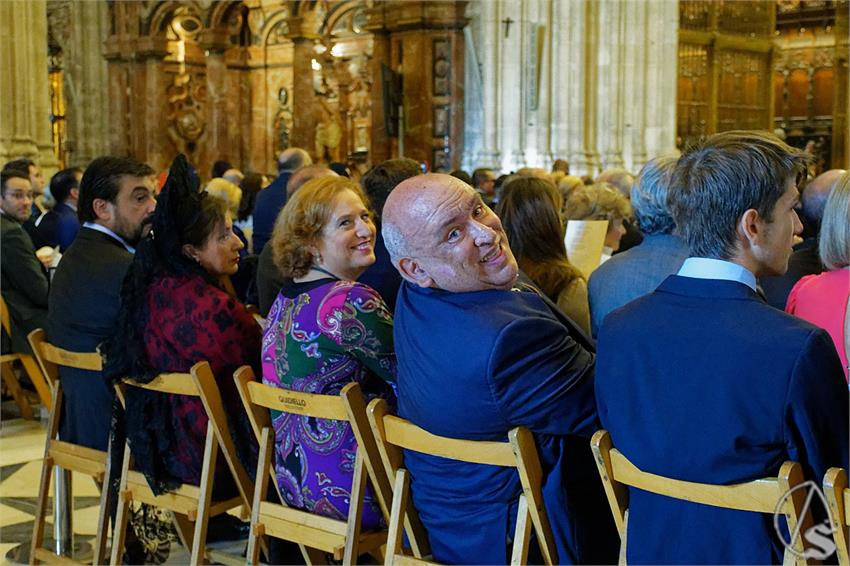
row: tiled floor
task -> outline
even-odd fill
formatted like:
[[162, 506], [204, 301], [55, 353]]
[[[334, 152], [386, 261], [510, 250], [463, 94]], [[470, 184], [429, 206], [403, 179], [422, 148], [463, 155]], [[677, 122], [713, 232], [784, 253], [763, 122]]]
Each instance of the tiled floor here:
[[[28, 421], [15, 417], [16, 409], [13, 404], [4, 402], [0, 410], [0, 566], [15, 564], [6, 557], [9, 552], [23, 543], [27, 548], [30, 544], [44, 447], [46, 421]], [[89, 542], [94, 538], [99, 502], [99, 490], [92, 479], [82, 474], [74, 474], [72, 485], [75, 512], [73, 518], [76, 541]], [[188, 564], [189, 555], [181, 545], [174, 543], [167, 564]], [[238, 555], [244, 547], [244, 543], [226, 543], [214, 546], [219, 550]], [[52, 538], [52, 511], [49, 512], [46, 536]]]

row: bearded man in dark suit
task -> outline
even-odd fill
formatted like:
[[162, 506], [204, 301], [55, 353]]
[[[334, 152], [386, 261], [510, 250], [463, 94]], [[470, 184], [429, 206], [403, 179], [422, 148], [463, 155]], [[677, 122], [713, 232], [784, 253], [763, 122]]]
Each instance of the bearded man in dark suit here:
[[[95, 351], [99, 344], [114, 333], [120, 302], [119, 297], [124, 276], [133, 258], [134, 248], [149, 229], [150, 220], [156, 205], [154, 170], [147, 165], [126, 157], [101, 157], [90, 163], [80, 182], [78, 214], [82, 227], [60, 262], [54, 277], [49, 298], [48, 339], [52, 344], [71, 351], [88, 352]], [[60, 432], [61, 437], [65, 440], [103, 451], [107, 450], [111, 419], [113, 394], [99, 373], [69, 368], [60, 368], [60, 376], [65, 397]]]

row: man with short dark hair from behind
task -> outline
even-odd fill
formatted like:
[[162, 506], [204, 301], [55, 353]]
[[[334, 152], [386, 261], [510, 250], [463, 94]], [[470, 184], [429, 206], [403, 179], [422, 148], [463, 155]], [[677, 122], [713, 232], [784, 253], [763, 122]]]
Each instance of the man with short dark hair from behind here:
[[604, 318], [607, 314], [633, 300], [654, 290], [668, 276], [676, 272], [688, 255], [687, 245], [674, 233], [675, 224], [669, 211], [667, 200], [672, 176], [677, 160], [675, 156], [662, 156], [646, 162], [631, 190], [631, 202], [640, 230], [645, 236], [641, 244], [621, 254], [616, 254], [593, 271], [588, 282], [588, 295], [590, 307], [592, 332], [596, 336]]
[[[71, 351], [94, 352], [99, 344], [114, 333], [120, 301], [120, 292], [124, 276], [133, 258], [135, 247], [148, 231], [155, 206], [155, 171], [147, 165], [127, 157], [100, 157], [91, 162], [81, 179], [77, 214], [83, 226], [63, 257], [54, 276], [49, 297], [48, 339], [52, 344]], [[99, 373], [62, 367], [60, 373], [65, 399], [60, 426], [60, 436], [65, 440], [100, 450], [107, 450], [111, 416], [113, 394]]]
[[[0, 175], [0, 258], [0, 290], [9, 310], [12, 336], [8, 346], [12, 352], [31, 353], [26, 334], [37, 328], [45, 326], [47, 317], [48, 283], [47, 275], [35, 254], [35, 248], [30, 237], [21, 225], [30, 218], [33, 196], [32, 185], [27, 171], [5, 167]], [[3, 331], [4, 353], [9, 338]]]
[[[784, 273], [800, 223], [795, 210], [798, 201], [797, 178], [809, 159], [770, 133], [731, 131], [714, 135], [683, 153], [674, 170], [669, 198], [671, 213], [690, 253], [688, 259], [654, 291], [607, 315], [599, 332], [596, 389], [599, 416], [615, 447], [643, 471], [687, 481], [726, 485], [777, 475], [782, 463], [791, 459], [801, 465], [805, 478], [819, 485], [828, 467], [848, 465], [848, 393], [841, 364], [827, 332], [765, 304], [756, 292], [756, 278]], [[770, 516], [706, 506], [630, 489], [626, 561], [635, 564], [781, 564], [784, 550]]]
[[818, 249], [820, 227], [826, 201], [833, 188], [845, 171], [841, 169], [833, 169], [823, 173], [807, 183], [801, 193], [799, 214], [803, 223], [803, 241], [794, 246], [794, 251], [789, 260], [789, 267], [785, 274], [777, 276], [768, 276], [759, 280], [767, 302], [776, 308], [784, 311], [791, 289], [803, 276], [821, 274], [825, 269], [819, 256]]
[[80, 228], [77, 212], [77, 207], [79, 196], [79, 187], [83, 172], [80, 168], [75, 167], [60, 171], [51, 178], [50, 189], [56, 203], [53, 208], [45, 213], [36, 223], [37, 230], [43, 244], [52, 247], [59, 245], [60, 251], [64, 253], [73, 241]]
[[361, 184], [370, 200], [371, 206], [375, 214], [374, 222], [377, 229], [374, 248], [376, 260], [357, 280], [375, 289], [384, 300], [391, 312], [394, 311], [397, 296], [402, 279], [398, 272], [393, 265], [381, 233], [381, 221], [384, 205], [391, 191], [402, 181], [420, 174], [421, 170], [417, 162], [408, 158], [398, 158], [384, 161], [367, 172], [361, 180]]
[[[543, 470], [542, 492], [560, 564], [614, 563], [617, 553], [616, 532], [590, 452], [589, 438], [599, 426], [593, 397], [594, 369], [593, 345], [580, 329], [540, 293], [524, 285], [516, 286], [518, 267], [499, 219], [472, 187], [449, 175], [431, 174], [408, 178], [393, 189], [384, 207], [382, 231], [390, 257], [404, 279], [395, 307], [394, 342], [397, 356], [399, 415], [434, 434], [461, 439], [504, 441], [511, 427], [527, 426], [534, 435]], [[505, 564], [521, 487], [515, 470], [464, 463], [405, 451], [405, 467], [411, 471], [413, 502], [426, 528], [435, 561], [452, 564]]]

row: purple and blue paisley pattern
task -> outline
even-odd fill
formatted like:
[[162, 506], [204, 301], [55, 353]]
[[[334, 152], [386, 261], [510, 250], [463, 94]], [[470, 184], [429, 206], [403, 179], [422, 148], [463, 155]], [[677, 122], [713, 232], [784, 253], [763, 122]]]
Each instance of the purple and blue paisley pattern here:
[[[354, 282], [335, 281], [322, 284], [293, 298], [279, 294], [268, 315], [262, 346], [263, 382], [274, 387], [309, 393], [336, 395], [347, 384], [353, 381], [360, 383], [366, 397], [384, 397], [394, 403], [394, 395], [389, 382], [395, 380], [396, 364], [392, 341], [392, 317], [380, 296], [371, 288]], [[312, 418], [286, 413], [272, 412], [275, 437], [275, 468], [278, 485], [288, 505], [345, 521], [350, 503], [350, 494], [357, 443], [348, 422]], [[367, 488], [362, 524], [364, 529], [374, 529], [384, 524], [380, 509]]]

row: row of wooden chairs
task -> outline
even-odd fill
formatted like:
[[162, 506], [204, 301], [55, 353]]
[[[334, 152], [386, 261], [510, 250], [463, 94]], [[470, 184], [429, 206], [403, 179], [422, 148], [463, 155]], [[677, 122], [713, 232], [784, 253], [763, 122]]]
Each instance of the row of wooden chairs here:
[[[251, 519], [247, 562], [256, 565], [266, 535], [298, 543], [308, 564], [326, 563], [324, 552], [348, 565], [356, 562], [358, 555], [371, 552], [388, 563], [426, 562], [430, 554], [426, 533], [409, 499], [409, 477], [402, 465], [403, 448], [469, 462], [517, 468], [522, 485], [512, 564], [526, 563], [532, 528], [536, 533], [547, 565], [558, 561], [542, 498], [541, 489], [542, 472], [531, 432], [521, 427], [510, 431], [509, 442], [478, 442], [437, 437], [388, 412], [386, 402], [376, 398], [367, 407], [358, 383], [345, 385], [339, 396], [317, 395], [277, 389], [258, 382], [249, 366], [240, 368], [233, 377], [260, 447], [256, 478], [252, 482], [236, 456], [220, 394], [209, 364], [199, 361], [188, 374], [163, 374], [144, 385], [127, 380], [116, 392], [122, 401], [126, 387], [141, 387], [158, 392], [196, 396], [201, 398], [209, 419], [200, 486], [183, 485], [163, 495], [154, 496], [144, 476], [133, 469], [132, 453], [128, 444], [123, 455], [116, 522], [112, 541], [111, 564], [121, 563], [129, 507], [135, 500], [172, 511], [181, 541], [191, 552], [190, 564], [199, 564], [208, 559], [229, 563], [238, 562], [206, 549], [206, 528], [209, 517], [235, 509]], [[349, 421], [357, 441], [350, 510], [346, 522], [288, 507], [278, 488], [272, 463], [274, 444], [270, 410], [312, 417]], [[103, 486], [93, 563], [103, 562], [108, 526], [110, 455], [60, 440], [57, 433], [62, 404], [61, 382], [58, 378], [58, 365], [97, 371], [101, 369], [99, 354], [69, 352], [49, 344], [40, 328], [28, 336], [44, 373], [54, 378], [53, 405], [48, 430], [30, 562], [67, 563], [68, 559], [42, 547], [48, 489], [54, 466], [91, 475]], [[238, 497], [225, 501], [210, 501], [217, 452], [221, 451], [240, 492]], [[367, 477], [371, 482], [376, 499], [388, 523], [388, 531], [362, 532], [360, 522]], [[267, 499], [270, 478], [279, 500]], [[402, 548], [402, 531], [406, 531], [410, 548]]]
[[[783, 513], [792, 537], [786, 546], [783, 564], [806, 564], [806, 539], [799, 533], [806, 533], [812, 526], [812, 517], [805, 503], [807, 495], [802, 468], [797, 462], [786, 461], [776, 476], [733, 485], [717, 485], [688, 482], [642, 471], [613, 446], [610, 434], [601, 429], [592, 437], [591, 446], [621, 541], [620, 564], [626, 564], [629, 487], [673, 498], [702, 504], [736, 510], [763, 513]], [[838, 561], [841, 566], [850, 566], [850, 552], [848, 530], [850, 523], [850, 494], [846, 470], [832, 467], [824, 477], [823, 490], [829, 512]]]
[[[122, 464], [117, 518], [110, 562], [120, 563], [129, 508], [134, 500], [172, 510], [179, 535], [196, 565], [214, 554], [205, 548], [207, 519], [238, 507], [243, 517], [251, 515], [247, 562], [256, 565], [266, 535], [298, 543], [309, 563], [324, 563], [324, 553], [351, 565], [361, 553], [382, 554], [386, 564], [426, 563], [430, 553], [427, 536], [409, 497], [409, 475], [403, 467], [403, 449], [469, 462], [516, 468], [522, 485], [511, 564], [526, 563], [531, 530], [535, 530], [544, 561], [550, 565], [559, 562], [541, 495], [542, 472], [531, 432], [521, 427], [510, 431], [508, 442], [479, 442], [437, 437], [388, 412], [386, 401], [377, 398], [367, 405], [358, 384], [347, 384], [337, 397], [280, 390], [258, 382], [249, 366], [238, 369], [233, 379], [260, 446], [256, 478], [250, 479], [237, 457], [217, 385], [208, 363], [199, 361], [188, 374], [163, 374], [144, 386], [127, 380], [116, 392], [122, 401], [125, 387], [141, 387], [159, 392], [200, 397], [209, 418], [200, 486], [183, 485], [168, 494], [154, 496], [143, 475], [133, 469], [130, 447], [126, 445]], [[310, 417], [349, 421], [357, 441], [349, 517], [344, 522], [288, 507], [278, 488], [272, 463], [274, 444], [270, 410]], [[607, 431], [598, 431], [590, 442], [621, 540], [620, 562], [625, 563], [629, 487], [703, 504], [759, 513], [775, 513], [779, 501], [791, 532], [805, 532], [811, 525], [811, 516], [803, 509], [802, 472], [798, 463], [785, 462], [776, 477], [728, 486], [701, 484], [668, 478], [642, 471], [614, 447]], [[47, 493], [54, 466], [88, 474], [104, 486], [110, 476], [109, 454], [61, 441], [57, 435], [63, 400], [58, 371], [60, 365], [96, 371], [101, 370], [99, 354], [67, 352], [46, 342], [43, 330], [35, 330], [29, 338], [42, 371], [54, 385], [31, 554], [33, 561], [57, 562], [66, 560], [42, 548]], [[831, 469], [824, 480], [824, 490], [832, 518], [839, 564], [850, 565], [847, 527], [850, 522], [850, 496], [845, 469]], [[362, 532], [360, 524], [366, 481], [370, 479], [377, 502], [388, 522], [388, 531]], [[227, 501], [210, 501], [218, 451], [222, 452], [240, 495]], [[105, 556], [109, 489], [103, 487], [93, 563], [100, 563]], [[786, 552], [785, 564], [805, 564], [803, 537], [796, 537]], [[270, 478], [279, 500], [267, 499]], [[411, 548], [402, 548], [404, 530]]]

